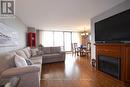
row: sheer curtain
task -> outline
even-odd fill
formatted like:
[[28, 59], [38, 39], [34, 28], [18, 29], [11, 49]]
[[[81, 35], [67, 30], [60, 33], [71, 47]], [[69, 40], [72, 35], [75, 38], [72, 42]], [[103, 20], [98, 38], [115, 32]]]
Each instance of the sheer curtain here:
[[71, 44], [72, 40], [71, 36], [71, 32], [64, 32], [64, 47], [65, 51], [71, 51]]
[[72, 47], [72, 43], [78, 43], [78, 47], [80, 44], [80, 34], [77, 32], [68, 32], [54, 31], [40, 31], [39, 37], [40, 41], [39, 39], [40, 42], [39, 43], [43, 45], [45, 47], [58, 46], [62, 47], [62, 50], [67, 51], [71, 51], [72, 49], [71, 45]]
[[64, 50], [64, 41], [63, 37], [63, 35], [64, 37], [63, 32], [54, 32], [54, 46], [60, 46], [62, 51]]
[[44, 47], [48, 47], [53, 46], [53, 32], [51, 31], [46, 31], [42, 32], [42, 43]]
[[77, 43], [78, 47], [81, 45], [80, 42], [80, 33], [74, 32], [72, 32], [72, 43]]
[[54, 46], [63, 46], [63, 32], [54, 32]]

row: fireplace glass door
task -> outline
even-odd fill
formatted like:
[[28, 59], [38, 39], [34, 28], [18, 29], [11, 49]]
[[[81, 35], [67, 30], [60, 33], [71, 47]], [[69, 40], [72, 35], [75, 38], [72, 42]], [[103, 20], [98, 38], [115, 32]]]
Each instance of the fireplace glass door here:
[[116, 58], [107, 56], [103, 56], [102, 55], [98, 56], [98, 69], [101, 71], [111, 75], [116, 78], [119, 79], [120, 79], [121, 74], [119, 73], [121, 73], [120, 68], [121, 70], [120, 63], [120, 58]]

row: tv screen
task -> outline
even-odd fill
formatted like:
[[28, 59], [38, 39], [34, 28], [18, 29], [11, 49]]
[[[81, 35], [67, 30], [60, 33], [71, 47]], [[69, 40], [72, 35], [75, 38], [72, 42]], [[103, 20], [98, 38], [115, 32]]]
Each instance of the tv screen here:
[[130, 9], [125, 11], [110, 17], [103, 20], [99, 21], [95, 23], [95, 41], [100, 42], [104, 41], [107, 42], [119, 42], [126, 41], [130, 41]]

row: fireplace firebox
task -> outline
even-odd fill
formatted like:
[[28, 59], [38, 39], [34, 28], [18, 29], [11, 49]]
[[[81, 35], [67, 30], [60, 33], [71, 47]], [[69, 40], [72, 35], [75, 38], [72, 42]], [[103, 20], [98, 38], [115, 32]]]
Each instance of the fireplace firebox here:
[[121, 75], [121, 66], [120, 68], [121, 64], [120, 66], [121, 63], [120, 58], [116, 58], [108, 56], [99, 55], [98, 58], [98, 69], [103, 72], [107, 73], [114, 77], [118, 79], [120, 79]]

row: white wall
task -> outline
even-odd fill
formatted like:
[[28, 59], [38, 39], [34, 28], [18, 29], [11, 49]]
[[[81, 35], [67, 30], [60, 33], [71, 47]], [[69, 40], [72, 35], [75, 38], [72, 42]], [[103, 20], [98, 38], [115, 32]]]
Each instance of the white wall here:
[[21, 20], [17, 18], [0, 18], [0, 23], [2, 23], [8, 26], [8, 27], [12, 27], [10, 28], [14, 29], [14, 32], [15, 30], [18, 34], [19, 41], [18, 39], [19, 45], [18, 46], [8, 47], [0, 47], [0, 53], [2, 53], [16, 49], [21, 48], [26, 46], [26, 35], [27, 29], [25, 24], [21, 22]]
[[91, 28], [92, 40], [91, 38], [92, 42], [91, 40], [92, 46], [91, 50], [92, 50], [91, 54], [91, 58], [94, 59], [97, 57], [95, 56], [96, 54], [94, 43], [95, 43], [95, 33], [93, 32], [95, 32], [94, 28], [95, 30], [94, 23], [96, 22], [109, 17], [116, 14], [126, 10], [129, 9], [130, 9], [130, 0], [127, 0], [122, 3], [110, 9], [99, 15], [94, 17], [94, 18], [91, 19]]

